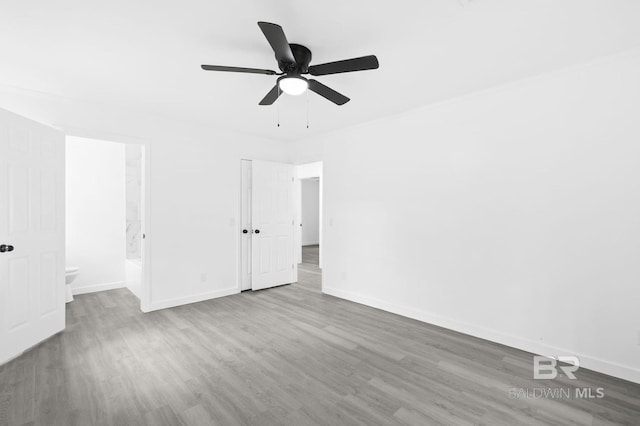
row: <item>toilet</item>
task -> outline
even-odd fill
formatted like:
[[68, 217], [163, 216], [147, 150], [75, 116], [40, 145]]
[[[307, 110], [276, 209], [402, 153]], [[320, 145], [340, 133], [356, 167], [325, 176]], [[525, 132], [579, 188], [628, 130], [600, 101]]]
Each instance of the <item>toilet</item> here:
[[66, 267], [65, 272], [65, 284], [66, 282], [65, 290], [66, 288], [65, 295], [65, 302], [68, 303], [73, 301], [73, 296], [71, 288], [71, 284], [77, 276], [79, 272], [79, 267]]

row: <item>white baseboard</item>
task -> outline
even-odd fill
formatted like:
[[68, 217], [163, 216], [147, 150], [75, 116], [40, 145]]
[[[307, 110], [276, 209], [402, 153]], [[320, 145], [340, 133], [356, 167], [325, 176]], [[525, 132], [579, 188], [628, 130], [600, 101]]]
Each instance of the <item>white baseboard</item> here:
[[159, 301], [152, 301], [144, 312], [149, 312], [157, 310], [164, 309], [207, 300], [231, 295], [240, 293], [237, 286], [232, 288], [212, 291], [178, 298], [161, 300]]
[[104, 283], [84, 286], [80, 287], [75, 287], [77, 288], [72, 287], [72, 291], [73, 295], [78, 295], [102, 291], [115, 289], [122, 288], [126, 286], [126, 281], [120, 281], [118, 282]]
[[594, 371], [640, 384], [640, 370], [635, 368], [604, 360], [568, 349], [554, 346], [524, 338], [506, 334], [499, 331], [444, 317], [412, 308], [397, 305], [384, 301], [364, 296], [351, 292], [323, 286], [323, 293], [386, 311], [420, 321], [511, 347], [539, 355], [548, 356], [568, 355], [577, 356], [580, 360], [580, 366]]

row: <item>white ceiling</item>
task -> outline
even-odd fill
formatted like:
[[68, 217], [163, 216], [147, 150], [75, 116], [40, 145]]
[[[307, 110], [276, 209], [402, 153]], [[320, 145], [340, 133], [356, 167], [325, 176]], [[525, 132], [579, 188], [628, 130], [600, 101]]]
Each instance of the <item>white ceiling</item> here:
[[[0, 13], [0, 87], [25, 89], [68, 98], [78, 102], [98, 102], [109, 107], [145, 110], [158, 115], [249, 132], [276, 139], [293, 140], [379, 118], [383, 116], [640, 46], [640, 2], [636, 0], [408, 0], [384, 1], [362, 0], [341, 1], [271, 0], [226, 1], [208, 0], [157, 1], [145, 0], [71, 0], [3, 1]], [[200, 63], [278, 69], [271, 50], [255, 22], [263, 20], [282, 24], [290, 43], [305, 44], [312, 52], [315, 64], [376, 53], [381, 64], [378, 70], [321, 77], [317, 79], [353, 99], [341, 108], [314, 94], [281, 98], [280, 110], [281, 128], [276, 128], [277, 106], [261, 107], [257, 104], [275, 83], [275, 76], [207, 72], [200, 70]], [[310, 107], [310, 128], [306, 129], [307, 99]]]

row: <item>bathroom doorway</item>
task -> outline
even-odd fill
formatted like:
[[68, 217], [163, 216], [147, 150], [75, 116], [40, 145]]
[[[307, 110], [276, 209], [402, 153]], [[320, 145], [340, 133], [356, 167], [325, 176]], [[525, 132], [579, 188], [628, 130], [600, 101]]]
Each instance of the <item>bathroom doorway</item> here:
[[66, 197], [65, 201], [66, 211], [66, 266], [67, 302], [71, 301], [73, 296], [107, 290], [126, 289], [138, 298], [144, 311], [147, 291], [146, 268], [146, 218], [148, 213], [146, 209], [146, 168], [148, 153], [144, 143], [112, 141], [71, 136], [66, 137]]

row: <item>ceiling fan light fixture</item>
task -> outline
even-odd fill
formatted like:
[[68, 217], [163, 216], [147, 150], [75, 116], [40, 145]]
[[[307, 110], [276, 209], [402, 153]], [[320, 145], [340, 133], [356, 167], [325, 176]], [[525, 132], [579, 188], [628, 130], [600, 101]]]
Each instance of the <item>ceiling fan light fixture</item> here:
[[308, 82], [305, 78], [298, 76], [283, 76], [278, 80], [278, 84], [282, 92], [290, 95], [297, 96], [303, 94], [308, 88]]
[[273, 23], [259, 21], [258, 25], [274, 52], [276, 61], [281, 72], [266, 69], [213, 65], [201, 65], [202, 69], [206, 71], [231, 72], [280, 76], [275, 84], [258, 104], [261, 105], [273, 105], [283, 93], [295, 96], [301, 95], [308, 90], [317, 94], [337, 105], [343, 105], [349, 102], [349, 98], [312, 78], [308, 79], [302, 77], [302, 75], [320, 76], [358, 71], [371, 70], [379, 68], [378, 58], [374, 55], [370, 55], [309, 66], [313, 55], [308, 48], [299, 44], [289, 43], [281, 26]]

